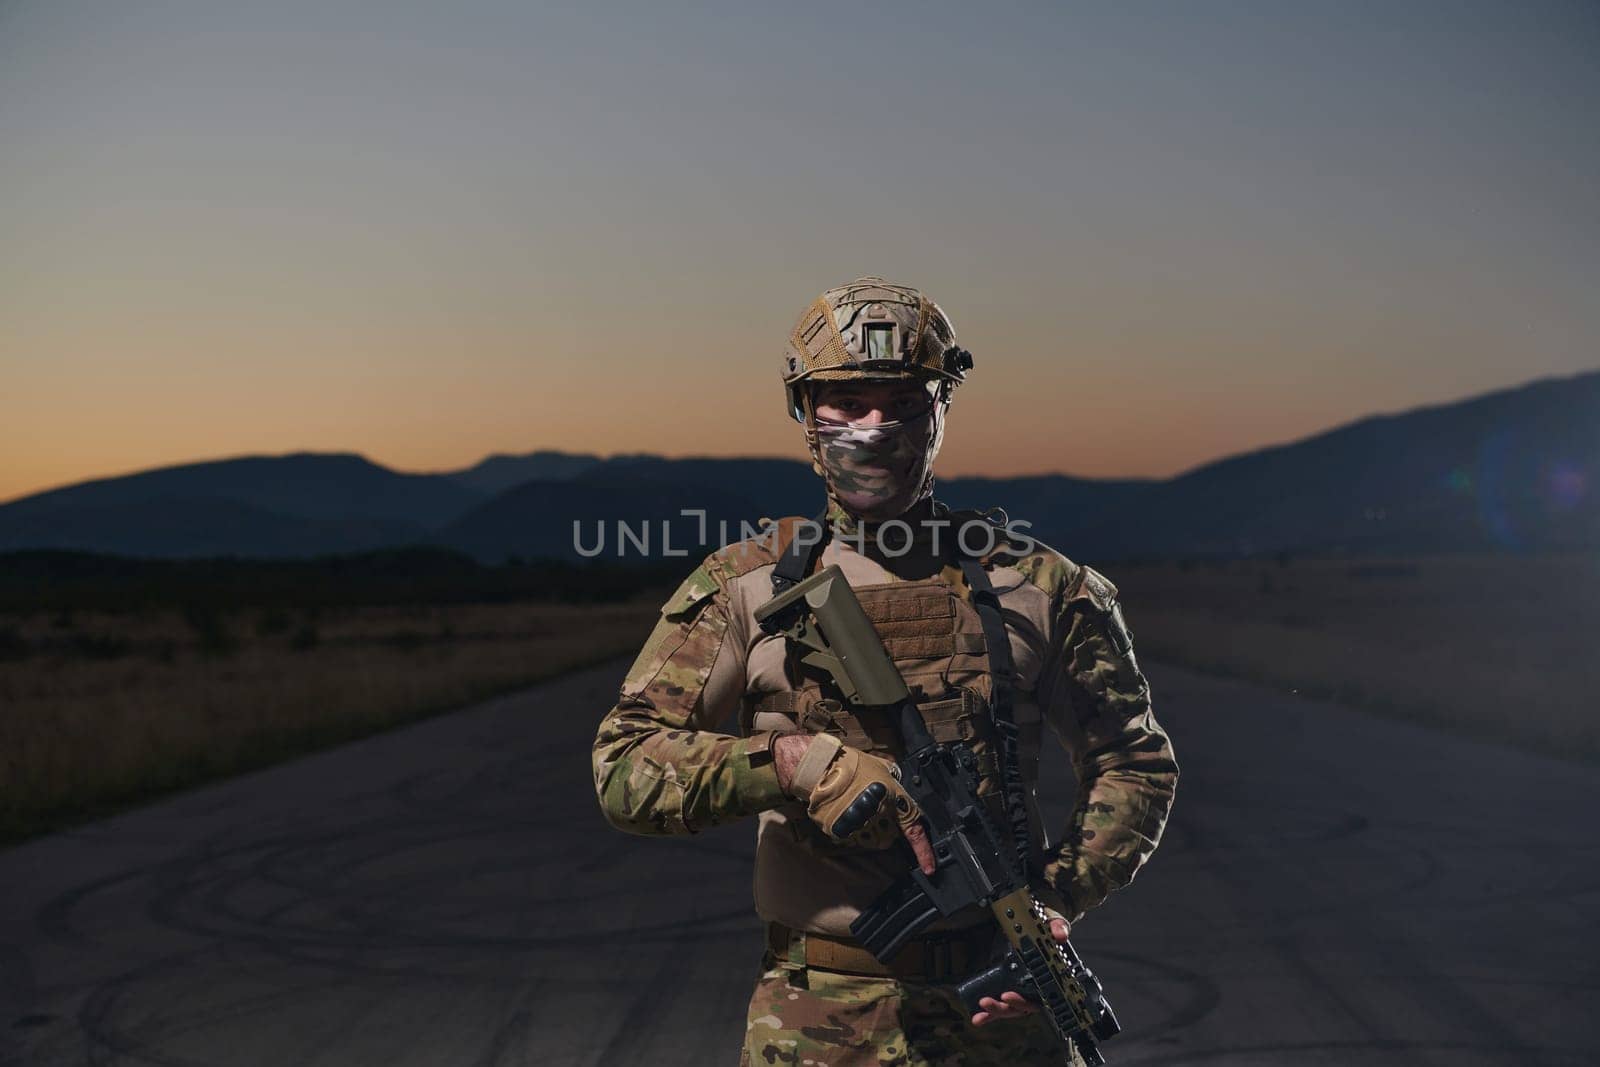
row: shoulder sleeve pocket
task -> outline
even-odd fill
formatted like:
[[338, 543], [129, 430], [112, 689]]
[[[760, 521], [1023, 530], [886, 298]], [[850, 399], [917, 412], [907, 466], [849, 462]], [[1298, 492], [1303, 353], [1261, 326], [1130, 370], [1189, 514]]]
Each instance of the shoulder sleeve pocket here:
[[622, 683], [622, 698], [647, 703], [657, 710], [659, 719], [686, 722], [724, 639], [728, 623], [726, 612], [716, 605], [715, 598], [721, 587], [704, 565], [690, 574], [662, 607], [659, 619]]
[[661, 609], [661, 616], [670, 619], [680, 618], [693, 614], [699, 605], [718, 591], [718, 584], [703, 563], [687, 576], [674, 593], [670, 596]]

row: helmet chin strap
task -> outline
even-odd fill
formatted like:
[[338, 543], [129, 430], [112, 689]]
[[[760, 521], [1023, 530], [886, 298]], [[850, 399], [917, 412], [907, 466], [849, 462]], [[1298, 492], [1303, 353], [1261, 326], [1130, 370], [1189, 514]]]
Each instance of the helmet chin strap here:
[[836, 504], [831, 485], [828, 485], [826, 473], [820, 461], [812, 386], [808, 383], [798, 390], [803, 414], [802, 424], [813, 471], [824, 480], [830, 502]]

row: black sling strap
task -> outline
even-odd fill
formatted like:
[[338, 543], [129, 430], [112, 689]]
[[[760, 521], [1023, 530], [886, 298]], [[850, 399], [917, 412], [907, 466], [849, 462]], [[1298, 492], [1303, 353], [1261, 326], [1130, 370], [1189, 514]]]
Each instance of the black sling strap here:
[[1027, 788], [1021, 773], [1018, 728], [1014, 719], [1013, 701], [1014, 663], [998, 597], [981, 562], [967, 557], [960, 564], [980, 619], [989, 653], [992, 694], [991, 716], [996, 730], [1003, 801], [1023, 872], [1031, 874], [1031, 833], [1026, 802]]
[[806, 544], [798, 531], [775, 566], [771, 581], [774, 596], [784, 592], [808, 576], [820, 551], [827, 542], [831, 531], [824, 512], [809, 523], [821, 529], [821, 535], [814, 544]]

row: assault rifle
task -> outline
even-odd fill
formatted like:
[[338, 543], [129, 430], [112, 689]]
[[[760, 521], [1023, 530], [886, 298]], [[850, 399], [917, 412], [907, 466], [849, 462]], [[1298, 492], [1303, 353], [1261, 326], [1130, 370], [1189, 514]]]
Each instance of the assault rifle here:
[[[980, 1011], [979, 1000], [1014, 989], [1036, 1003], [1062, 1042], [1074, 1044], [1088, 1065], [1105, 1064], [1097, 1043], [1121, 1031], [1099, 983], [1069, 943], [1055, 942], [1045, 910], [1031, 891], [1016, 852], [998, 830], [977, 795], [979, 779], [975, 754], [963, 742], [939, 743], [933, 739], [903, 679], [839, 568], [835, 564], [790, 588], [757, 609], [754, 615], [765, 633], [783, 634], [806, 650], [801, 661], [827, 671], [848, 701], [870, 713], [883, 715], [898, 728], [903, 748], [894, 774], [924, 815], [937, 868], [931, 876], [916, 866], [872, 903], [851, 926], [851, 933], [880, 961], [887, 962], [910, 940], [936, 920], [975, 907], [988, 909], [1005, 937], [1006, 951], [1002, 961], [959, 984], [956, 990], [970, 1011]], [[843, 815], [833, 831], [842, 836], [864, 825], [882, 803], [882, 786], [871, 786]]]

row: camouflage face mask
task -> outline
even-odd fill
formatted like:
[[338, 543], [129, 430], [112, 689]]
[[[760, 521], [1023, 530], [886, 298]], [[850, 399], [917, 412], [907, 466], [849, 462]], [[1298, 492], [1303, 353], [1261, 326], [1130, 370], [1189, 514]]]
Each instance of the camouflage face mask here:
[[895, 518], [932, 493], [932, 466], [942, 441], [944, 405], [935, 403], [928, 413], [909, 420], [858, 426], [817, 420], [810, 433], [812, 450], [833, 498], [853, 515], [874, 522]]

